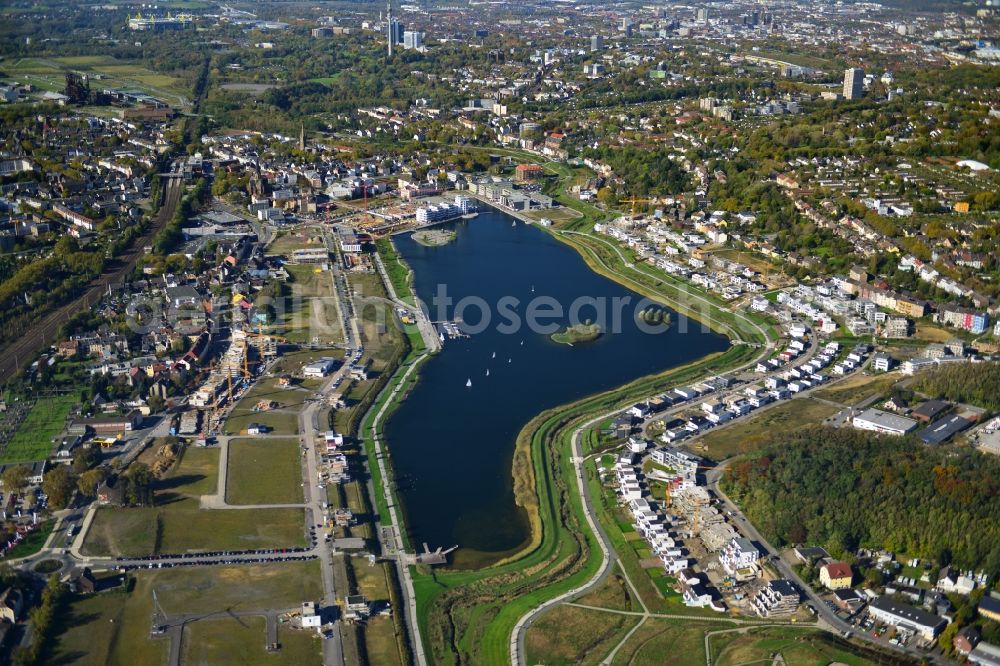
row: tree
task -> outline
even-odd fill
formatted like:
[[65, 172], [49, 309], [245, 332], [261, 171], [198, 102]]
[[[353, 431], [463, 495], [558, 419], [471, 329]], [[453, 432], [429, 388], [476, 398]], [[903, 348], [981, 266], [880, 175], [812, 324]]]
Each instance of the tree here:
[[100, 460], [100, 455], [95, 445], [89, 445], [85, 447], [78, 448], [74, 456], [72, 464], [73, 470], [76, 474], [81, 474], [95, 465]]
[[76, 485], [76, 480], [74, 474], [68, 466], [64, 465], [58, 465], [45, 474], [43, 481], [43, 489], [49, 499], [49, 501], [53, 508], [64, 508], [69, 502]]
[[22, 465], [18, 465], [9, 468], [3, 472], [2, 478], [4, 483], [4, 487], [10, 492], [21, 492], [27, 487], [30, 474], [30, 469], [26, 466]]
[[152, 484], [153, 478], [148, 466], [143, 463], [136, 463], [131, 466], [123, 477], [127, 485], [125, 491], [125, 498], [128, 504], [135, 505], [145, 505], [152, 504]]
[[101, 467], [84, 472], [77, 478], [77, 487], [81, 494], [89, 498], [95, 497], [98, 489], [107, 477], [107, 471]]

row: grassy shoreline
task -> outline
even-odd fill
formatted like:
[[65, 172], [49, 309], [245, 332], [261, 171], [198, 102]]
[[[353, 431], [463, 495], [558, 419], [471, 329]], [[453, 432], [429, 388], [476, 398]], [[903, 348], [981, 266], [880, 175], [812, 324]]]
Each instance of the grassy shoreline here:
[[[748, 344], [735, 344], [724, 352], [630, 382], [624, 386], [548, 410], [529, 421], [517, 435], [512, 463], [515, 503], [527, 512], [531, 538], [516, 552], [484, 568], [473, 570], [440, 569], [434, 570], [411, 567], [417, 607], [417, 629], [433, 661], [452, 661], [460, 656], [478, 663], [508, 663], [510, 636], [518, 619], [542, 602], [587, 581], [597, 570], [601, 560], [590, 555], [597, 546], [596, 536], [587, 528], [582, 498], [570, 480], [575, 477], [571, 453], [571, 432], [596, 414], [622, 408], [639, 399], [709, 374], [740, 366], [761, 353], [758, 349], [777, 338], [769, 324], [727, 311], [723, 303], [665, 275], [651, 274], [650, 267], [627, 264], [620, 250], [590, 233], [550, 231], [555, 237], [575, 248], [592, 270], [648, 298], [669, 305], [680, 314]], [[368, 456], [376, 456], [372, 430], [374, 417], [405, 374], [407, 365], [427, 358], [415, 349], [408, 354], [362, 420], [361, 434]], [[398, 503], [398, 497], [385, 498], [377, 465], [371, 466], [376, 489], [376, 511], [387, 520], [389, 502]], [[398, 403], [419, 377], [413, 372], [393, 402]], [[696, 309], [680, 297], [695, 293], [701, 306]], [[584, 212], [583, 226], [594, 223], [593, 212]], [[401, 268], [405, 266], [392, 247], [392, 258]], [[389, 405], [383, 418], [389, 418], [395, 405]], [[392, 475], [390, 454], [387, 470]]]

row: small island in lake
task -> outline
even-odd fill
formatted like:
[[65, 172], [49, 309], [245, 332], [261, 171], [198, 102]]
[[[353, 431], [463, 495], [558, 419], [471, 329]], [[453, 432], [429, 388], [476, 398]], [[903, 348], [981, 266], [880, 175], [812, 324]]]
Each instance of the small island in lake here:
[[433, 247], [444, 245], [454, 240], [457, 236], [456, 232], [439, 229], [428, 229], [415, 232], [412, 238], [421, 245]]
[[671, 324], [671, 315], [665, 308], [655, 305], [650, 305], [642, 310], [637, 317], [647, 324], [654, 325], [662, 325], [668, 328]]
[[552, 334], [551, 339], [557, 343], [573, 345], [574, 344], [585, 343], [594, 341], [602, 335], [602, 330], [600, 325], [588, 322], [567, 327], [564, 331], [560, 331]]

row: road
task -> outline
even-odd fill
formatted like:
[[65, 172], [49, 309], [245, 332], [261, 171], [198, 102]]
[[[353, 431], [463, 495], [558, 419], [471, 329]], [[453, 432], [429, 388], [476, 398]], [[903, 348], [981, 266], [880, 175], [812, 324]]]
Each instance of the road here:
[[180, 198], [183, 182], [181, 178], [165, 178], [164, 201], [148, 232], [134, 240], [128, 251], [111, 261], [102, 274], [93, 280], [83, 294], [30, 324], [17, 338], [0, 349], [0, 382], [11, 378], [37, 354], [51, 345], [55, 340], [59, 326], [78, 313], [88, 310], [107, 293], [109, 285], [120, 284], [133, 270], [138, 260], [145, 254], [143, 247], [151, 243], [154, 236], [172, 217]]
[[402, 308], [412, 313], [426, 349], [431, 353], [440, 351], [442, 345], [438, 334], [431, 323], [428, 314], [420, 304], [418, 298], [414, 296], [418, 306], [413, 307], [400, 299], [397, 295], [382, 261], [381, 256], [376, 253], [374, 257], [376, 266], [387, 290], [390, 299], [397, 307]]
[[706, 478], [709, 490], [723, 502], [726, 510], [732, 513], [735, 525], [743, 534], [763, 548], [770, 562], [784, 578], [792, 581], [800, 589], [815, 608], [821, 621], [820, 625], [838, 633], [851, 632], [858, 638], [877, 646], [903, 652], [917, 659], [928, 658], [932, 663], [945, 665], [949, 662], [908, 646], [894, 646], [884, 640], [880, 640], [840, 619], [820, 597], [795, 571], [781, 556], [780, 551], [772, 546], [746, 517], [737, 506], [719, 487], [719, 482], [725, 469], [730, 461], [725, 461], [707, 473]]

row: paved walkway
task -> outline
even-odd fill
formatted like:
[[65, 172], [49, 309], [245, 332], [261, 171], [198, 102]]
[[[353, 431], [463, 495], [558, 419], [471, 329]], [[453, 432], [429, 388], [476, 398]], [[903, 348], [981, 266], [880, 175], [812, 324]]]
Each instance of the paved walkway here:
[[[397, 554], [405, 551], [401, 529], [402, 523], [397, 513], [397, 507], [392, 502], [391, 484], [385, 460], [385, 455], [379, 433], [379, 426], [387, 410], [414, 371], [428, 356], [424, 354], [413, 360], [399, 379], [389, 384], [377, 398], [376, 403], [381, 401], [381, 405], [372, 422], [370, 434], [375, 448], [375, 458], [380, 472], [382, 483], [382, 492], [387, 501], [390, 523], [392, 529], [385, 529], [379, 524], [375, 525], [380, 542], [386, 537], [386, 531], [390, 532], [394, 541], [392, 548]], [[407, 623], [415, 661], [418, 666], [425, 666], [427, 661], [417, 622], [415, 591], [409, 569], [404, 562], [405, 558], [396, 557], [396, 566], [406, 606]], [[389, 386], [394, 387], [386, 397], [385, 392]]]
[[403, 308], [412, 313], [416, 320], [416, 324], [421, 335], [426, 350], [432, 353], [440, 351], [442, 344], [439, 336], [418, 298], [414, 296], [416, 307], [401, 300], [397, 295], [382, 261], [381, 257], [377, 252], [374, 256], [376, 266], [384, 283], [390, 300], [398, 307]]

